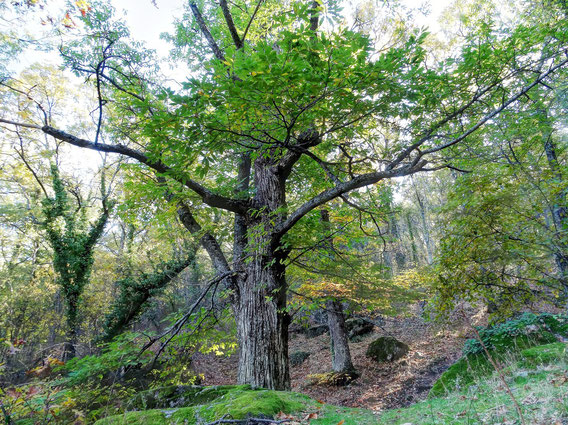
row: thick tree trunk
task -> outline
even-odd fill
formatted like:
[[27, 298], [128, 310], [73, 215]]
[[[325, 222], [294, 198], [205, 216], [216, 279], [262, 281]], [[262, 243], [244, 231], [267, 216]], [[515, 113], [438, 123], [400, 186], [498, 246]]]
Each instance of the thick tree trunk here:
[[239, 302], [235, 311], [239, 344], [238, 382], [242, 384], [249, 384], [258, 387], [281, 390], [290, 390], [290, 382], [288, 356], [288, 332], [289, 318], [286, 310], [286, 301], [284, 267], [277, 258], [258, 257], [247, 266], [247, 275], [239, 286]]
[[[285, 177], [279, 167], [270, 162], [269, 156], [257, 158], [254, 163], [254, 182], [256, 193], [254, 200], [255, 208], [263, 214], [251, 214], [252, 218], [248, 224], [246, 250], [240, 251], [241, 242], [237, 247], [235, 270], [244, 269], [245, 273], [239, 274], [233, 309], [236, 317], [239, 348], [238, 382], [264, 388], [283, 390], [290, 390], [290, 381], [288, 357], [288, 335], [289, 317], [286, 311], [286, 295], [285, 263], [287, 252], [273, 236], [275, 229], [285, 218]], [[236, 221], [236, 227], [243, 227], [243, 223]]]
[[352, 363], [347, 334], [342, 304], [336, 300], [328, 300], [326, 303], [328, 322], [332, 346], [332, 370], [335, 372], [354, 372], [354, 367]]

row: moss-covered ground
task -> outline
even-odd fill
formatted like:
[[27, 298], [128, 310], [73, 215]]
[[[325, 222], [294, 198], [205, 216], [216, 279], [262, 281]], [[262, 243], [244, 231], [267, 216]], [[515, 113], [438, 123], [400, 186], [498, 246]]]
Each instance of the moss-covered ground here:
[[[567, 343], [553, 343], [523, 350], [508, 363], [503, 360], [503, 375], [514, 396], [515, 401], [508, 395], [498, 374], [486, 372], [477, 376], [472, 375], [468, 386], [451, 392], [444, 397], [432, 398], [403, 409], [390, 410], [377, 414], [367, 410], [332, 406], [321, 403], [302, 394], [255, 389], [245, 386], [201, 387], [185, 387], [157, 389], [141, 393], [132, 400], [131, 408], [143, 409], [152, 406], [156, 408], [133, 411], [99, 420], [95, 425], [170, 425], [177, 424], [192, 425], [207, 424], [222, 418], [241, 419], [249, 417], [265, 417], [288, 418], [294, 423], [309, 423], [315, 425], [395, 425], [405, 424], [428, 425], [521, 424], [514, 402], [520, 406], [526, 424], [568, 424], [568, 364]], [[184, 401], [184, 407], [178, 407], [180, 396]]]
[[[222, 418], [239, 419], [250, 417], [273, 417], [279, 415], [288, 415], [287, 417], [300, 421], [309, 416], [312, 424], [327, 425], [335, 425], [343, 420], [345, 425], [370, 425], [376, 423], [376, 416], [370, 411], [326, 405], [299, 393], [253, 389], [247, 386], [225, 386], [221, 387], [191, 387], [184, 389], [163, 388], [144, 392], [133, 399], [132, 405], [138, 407], [146, 405], [159, 406], [155, 409], [133, 411], [99, 420], [95, 425], [111, 425], [128, 424], [145, 425], [182, 424], [186, 425], [210, 423]], [[168, 404], [178, 406], [180, 397], [186, 400], [184, 407], [168, 407]]]
[[[554, 343], [560, 338], [568, 336], [568, 318], [564, 316], [547, 314], [538, 315], [526, 314], [517, 319], [508, 321], [487, 329], [480, 330], [481, 337], [484, 341], [484, 345], [490, 352], [493, 360], [501, 364], [514, 364], [520, 357], [520, 352], [527, 360], [531, 355], [531, 347], [534, 347], [534, 353], [541, 353], [540, 346]], [[465, 356], [453, 365], [439, 378], [430, 391], [430, 397], [439, 397], [460, 389], [464, 389], [471, 385], [482, 376], [492, 375], [494, 369], [479, 341], [473, 339], [466, 342]]]
[[515, 360], [503, 363], [503, 373], [505, 381], [512, 391], [515, 401], [507, 394], [506, 389], [496, 372], [471, 377], [470, 385], [461, 390], [451, 392], [445, 397], [432, 398], [404, 409], [392, 410], [382, 414], [378, 423], [382, 425], [390, 424], [394, 425], [409, 423], [414, 425], [423, 424], [465, 425], [490, 424], [520, 424], [521, 422], [516, 411], [515, 402], [520, 406], [526, 424], [552, 425], [568, 423], [568, 372], [567, 343], [553, 343], [522, 350]]

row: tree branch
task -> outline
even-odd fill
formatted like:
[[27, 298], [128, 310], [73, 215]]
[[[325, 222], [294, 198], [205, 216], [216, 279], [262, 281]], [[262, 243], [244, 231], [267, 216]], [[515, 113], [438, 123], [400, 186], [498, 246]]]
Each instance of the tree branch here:
[[[197, 182], [184, 175], [180, 176], [179, 173], [160, 161], [154, 161], [150, 159], [142, 152], [123, 145], [115, 145], [100, 143], [96, 144], [90, 141], [76, 137], [65, 132], [49, 126], [45, 126], [40, 129], [45, 133], [59, 140], [81, 148], [85, 148], [102, 152], [117, 153], [132, 158], [162, 174], [166, 174], [175, 180], [179, 182], [199, 195], [204, 203], [210, 206], [219, 208], [236, 213], [245, 214], [248, 209], [248, 202], [244, 200], [238, 200], [215, 194]], [[30, 128], [40, 128], [37, 125]]]
[[239, 36], [233, 20], [226, 0], [220, 0], [219, 3], [226, 21], [228, 29], [230, 33], [234, 43], [237, 49], [241, 49], [243, 46], [243, 42]]
[[259, 0], [251, 17], [247, 25], [242, 37], [242, 42], [244, 43], [245, 40], [251, 25], [260, 7], [264, 0]]
[[[224, 274], [232, 272], [232, 271], [220, 246], [215, 237], [208, 232], [204, 232], [200, 239], [200, 243], [207, 252], [212, 262], [214, 268], [218, 274]], [[195, 219], [189, 207], [181, 201], [179, 201], [177, 213], [182, 224], [193, 234], [198, 234], [202, 232], [202, 228]]]
[[197, 6], [194, 2], [191, 2], [190, 5], [191, 10], [202, 33], [205, 37], [209, 46], [213, 52], [216, 58], [222, 61], [226, 61], [223, 53], [215, 41], [205, 22], [203, 17]]
[[525, 95], [533, 88], [538, 85], [541, 81], [568, 63], [568, 59], [567, 59], [552, 67], [548, 71], [543, 74], [539, 75], [539, 77], [530, 84], [526, 86], [513, 96], [501, 104], [501, 106], [488, 113], [473, 126], [456, 138], [444, 144], [430, 148], [422, 152], [421, 156], [439, 151], [447, 148], [458, 143], [476, 131], [487, 122], [499, 114], [509, 106]]
[[302, 205], [287, 218], [276, 230], [273, 237], [272, 243], [277, 244], [281, 237], [287, 232], [305, 215], [317, 207], [350, 191], [376, 183], [383, 179], [410, 175], [422, 170], [428, 161], [422, 160], [413, 166], [409, 165], [405, 165], [400, 168], [364, 174], [356, 177], [351, 180], [338, 184], [331, 188], [320, 193]]
[[26, 128], [38, 129], [42, 130], [42, 126], [37, 125], [18, 122], [13, 121], [0, 118], [0, 123], [4, 123], [6, 124], [18, 126]]

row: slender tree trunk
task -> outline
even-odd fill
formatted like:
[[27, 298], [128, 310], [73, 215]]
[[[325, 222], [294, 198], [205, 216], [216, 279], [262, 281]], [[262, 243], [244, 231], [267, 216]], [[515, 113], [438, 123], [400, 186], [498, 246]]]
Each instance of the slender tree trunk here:
[[[565, 233], [568, 231], [568, 214], [566, 202], [566, 189], [560, 190], [553, 200], [553, 204], [551, 208], [551, 213], [554, 225], [557, 242], [554, 245], [554, 256], [560, 277], [561, 283], [564, 289], [564, 297], [568, 299], [568, 250]], [[544, 146], [549, 166], [558, 185], [563, 184], [563, 176], [560, 165], [557, 158], [556, 147], [552, 138], [552, 134], [550, 134], [547, 139]]]
[[412, 219], [409, 211], [406, 214], [406, 218], [409, 236], [411, 244], [412, 258], [414, 265], [418, 265], [419, 260], [418, 257], [418, 253], [417, 249], [414, 235], [414, 231], [412, 223]]
[[[349, 346], [349, 342], [345, 324], [345, 318], [341, 301], [333, 297], [326, 302], [326, 306], [332, 353], [332, 370], [335, 372], [354, 372]], [[331, 230], [331, 226], [328, 210], [321, 210], [321, 220], [324, 226], [324, 229], [328, 235]], [[333, 241], [329, 237], [327, 241], [328, 248], [333, 256]]]
[[427, 258], [427, 263], [432, 265], [433, 259], [433, 255], [432, 242], [430, 232], [430, 227], [427, 221], [426, 212], [427, 207], [424, 202], [420, 194], [417, 185], [412, 177], [412, 181], [414, 186], [416, 198], [419, 205], [424, 235], [424, 242], [426, 250]]
[[79, 323], [78, 318], [78, 302], [79, 298], [78, 295], [72, 294], [67, 294], [67, 309], [66, 313], [67, 317], [67, 326], [68, 326], [62, 359], [64, 361], [68, 361], [76, 356], [76, 349]]
[[352, 361], [349, 347], [344, 315], [342, 304], [337, 300], [328, 300], [326, 304], [328, 323], [332, 345], [332, 370], [335, 372], [351, 372], [355, 371]]

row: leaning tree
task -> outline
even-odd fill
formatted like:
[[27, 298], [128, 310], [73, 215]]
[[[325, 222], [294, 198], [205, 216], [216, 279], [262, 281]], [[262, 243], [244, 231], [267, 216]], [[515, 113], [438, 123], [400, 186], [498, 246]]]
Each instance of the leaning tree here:
[[[80, 28], [85, 34], [59, 48], [67, 66], [90, 83], [98, 97], [97, 121], [90, 136], [74, 134], [66, 123], [19, 122], [15, 115], [0, 119], [5, 124], [22, 125], [76, 147], [124, 155], [159, 177], [155, 179], [156, 195], [161, 194], [164, 202], [175, 202], [180, 221], [201, 243], [230, 293], [239, 344], [238, 382], [268, 388], [289, 389], [287, 288], [286, 273], [292, 243], [300, 238], [297, 224], [319, 219], [319, 209], [336, 198], [357, 209], [364, 190], [384, 180], [452, 166], [449, 152], [507, 108], [531, 95], [536, 86], [544, 86], [567, 65], [566, 46], [568, 31], [562, 14], [550, 11], [543, 26], [498, 26], [485, 21], [467, 38], [459, 55], [436, 64], [423, 47], [428, 33], [410, 30], [379, 51], [374, 51], [368, 37], [335, 22], [320, 24], [327, 9], [323, 1], [227, 0], [195, 2], [190, 0], [170, 40], [174, 43], [173, 57], [190, 67], [185, 79], [177, 87], [160, 79], [158, 63], [152, 53], [130, 39], [127, 30], [105, 3], [90, 2], [90, 10], [84, 11]], [[232, 248], [218, 240], [231, 234]], [[221, 229], [229, 214], [232, 221], [229, 229]]]

